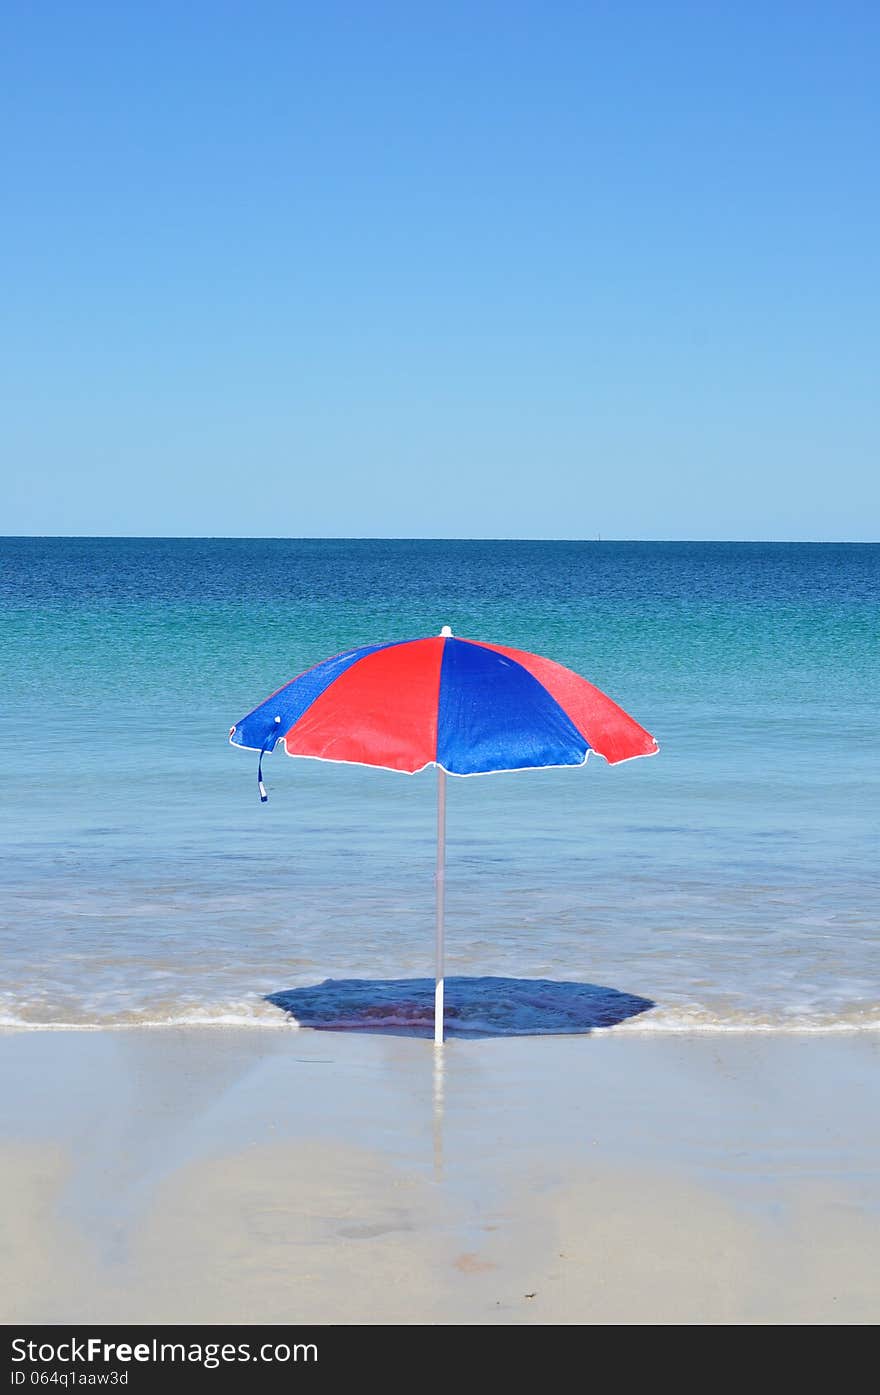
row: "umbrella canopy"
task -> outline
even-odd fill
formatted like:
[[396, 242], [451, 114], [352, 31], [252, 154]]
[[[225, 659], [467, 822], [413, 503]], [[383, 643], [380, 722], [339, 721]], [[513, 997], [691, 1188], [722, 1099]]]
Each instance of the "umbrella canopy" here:
[[443, 884], [445, 863], [445, 774], [463, 776], [529, 769], [583, 765], [593, 751], [612, 764], [658, 752], [656, 740], [598, 688], [559, 663], [524, 651], [457, 637], [445, 626], [440, 636], [359, 647], [323, 661], [279, 689], [230, 729], [231, 744], [259, 751], [258, 780], [261, 800], [267, 800], [262, 778], [262, 756], [282, 741], [287, 755], [360, 764], [413, 773], [432, 765], [438, 768], [437, 943], [435, 1037], [442, 1041]]
[[411, 773], [433, 764], [456, 776], [556, 766], [583, 765], [592, 750], [613, 764], [658, 751], [655, 739], [596, 687], [562, 665], [525, 651], [444, 635], [435, 637], [361, 647], [325, 660], [283, 686], [230, 729], [231, 744], [268, 753], [282, 740], [288, 755], [370, 765]]

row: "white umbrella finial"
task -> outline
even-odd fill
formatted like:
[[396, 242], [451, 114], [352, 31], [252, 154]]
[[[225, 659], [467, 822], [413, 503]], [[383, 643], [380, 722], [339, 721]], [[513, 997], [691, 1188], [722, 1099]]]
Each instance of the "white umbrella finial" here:
[[440, 633], [440, 637], [452, 637], [452, 628], [448, 625], [443, 625]]

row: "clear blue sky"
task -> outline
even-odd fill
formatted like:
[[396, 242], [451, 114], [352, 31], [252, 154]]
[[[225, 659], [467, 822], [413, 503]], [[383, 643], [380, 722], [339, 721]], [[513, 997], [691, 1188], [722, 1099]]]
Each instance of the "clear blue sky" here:
[[147, 3], [5, 0], [0, 18], [0, 102], [3, 134], [2, 533], [878, 539], [880, 8], [873, 0], [482, 2], [152, 0]]

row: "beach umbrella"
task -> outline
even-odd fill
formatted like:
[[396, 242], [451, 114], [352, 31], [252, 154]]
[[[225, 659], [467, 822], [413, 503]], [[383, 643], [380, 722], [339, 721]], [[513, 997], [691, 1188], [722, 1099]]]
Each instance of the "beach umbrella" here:
[[229, 730], [230, 744], [259, 752], [257, 779], [261, 801], [266, 802], [261, 759], [281, 741], [289, 756], [373, 766], [412, 774], [434, 765], [437, 770], [436, 928], [435, 933], [435, 1041], [443, 1041], [446, 777], [584, 765], [592, 751], [613, 764], [658, 752], [656, 740], [605, 694], [577, 674], [554, 661], [514, 648], [455, 637], [446, 625], [439, 636], [361, 646], [329, 658], [285, 684]]

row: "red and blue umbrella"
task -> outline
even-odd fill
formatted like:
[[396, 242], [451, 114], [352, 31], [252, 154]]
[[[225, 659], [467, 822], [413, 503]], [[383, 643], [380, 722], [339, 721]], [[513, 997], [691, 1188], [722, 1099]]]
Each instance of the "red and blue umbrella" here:
[[660, 747], [652, 736], [598, 688], [561, 664], [525, 651], [457, 637], [445, 626], [440, 636], [365, 646], [328, 658], [284, 685], [230, 729], [230, 743], [259, 752], [258, 781], [261, 800], [266, 801], [261, 759], [281, 742], [289, 756], [374, 766], [411, 774], [434, 765], [438, 771], [438, 818], [435, 1040], [443, 1040], [443, 939], [445, 851], [445, 777], [584, 765], [592, 752], [613, 764], [656, 753]]

